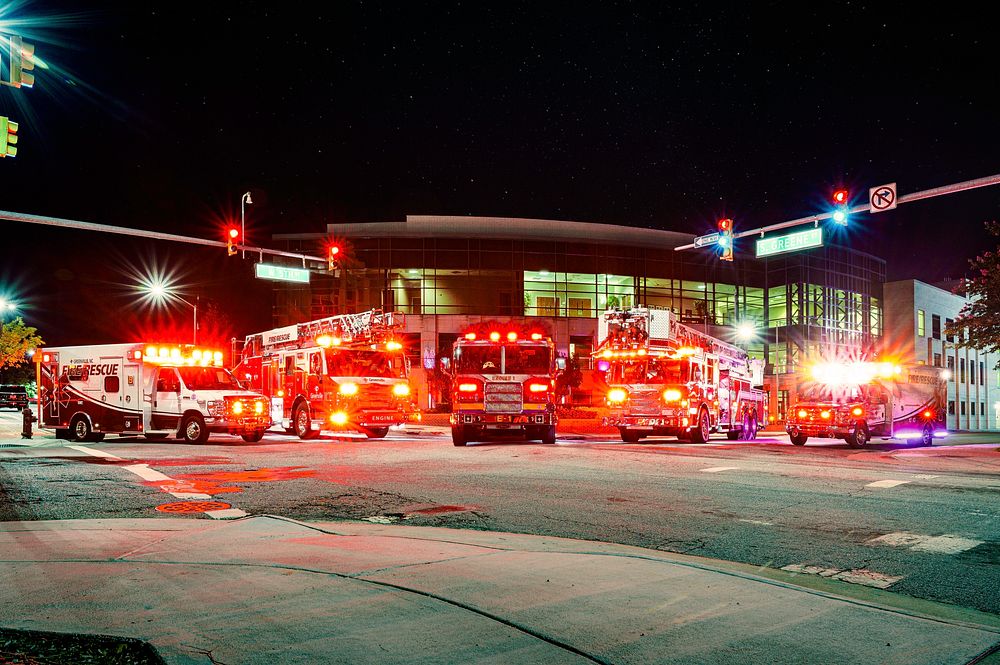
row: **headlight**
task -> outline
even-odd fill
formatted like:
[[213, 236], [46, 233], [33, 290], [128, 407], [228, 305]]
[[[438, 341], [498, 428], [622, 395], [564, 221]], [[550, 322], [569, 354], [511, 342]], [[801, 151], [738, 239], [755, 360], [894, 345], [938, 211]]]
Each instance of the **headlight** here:
[[624, 402], [627, 398], [628, 394], [624, 389], [612, 389], [607, 396], [607, 400], [612, 403], [620, 403]]
[[345, 383], [340, 385], [339, 389], [339, 393], [343, 395], [348, 396], [354, 395], [358, 393], [358, 385], [354, 383]]
[[807, 417], [808, 413], [805, 409], [800, 409], [797, 413], [798, 417], [803, 419]]
[[677, 401], [681, 399], [681, 391], [674, 389], [668, 389], [663, 392], [663, 397], [664, 401], [669, 402]]
[[256, 415], [260, 415], [264, 413], [264, 403], [261, 401], [256, 401], [254, 408]]
[[821, 411], [820, 415], [822, 419], [829, 419], [831, 415], [830, 411], [826, 410], [822, 411]]
[[858, 417], [862, 416], [864, 412], [862, 408], [860, 407], [856, 407], [852, 409], [851, 414], [854, 416]]
[[237, 401], [232, 404], [232, 413], [238, 415], [243, 412], [243, 402]]
[[409, 385], [401, 383], [393, 386], [392, 392], [396, 396], [401, 397], [409, 395], [411, 391]]

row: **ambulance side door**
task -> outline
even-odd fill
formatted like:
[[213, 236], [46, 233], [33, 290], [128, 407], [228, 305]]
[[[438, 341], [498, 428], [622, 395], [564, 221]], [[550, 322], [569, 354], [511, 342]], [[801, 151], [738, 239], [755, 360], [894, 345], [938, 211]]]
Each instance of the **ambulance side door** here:
[[94, 396], [99, 399], [104, 407], [93, 417], [95, 430], [110, 432], [119, 432], [123, 430], [124, 422], [124, 395], [121, 384], [122, 370], [123, 363], [121, 357], [100, 357], [98, 365], [100, 372], [94, 372], [91, 377], [92, 383], [87, 387], [94, 390]]
[[159, 367], [153, 383], [153, 396], [151, 420], [151, 429], [156, 430], [175, 430], [179, 427], [180, 413], [180, 390], [181, 386], [180, 379], [175, 369], [170, 367]]

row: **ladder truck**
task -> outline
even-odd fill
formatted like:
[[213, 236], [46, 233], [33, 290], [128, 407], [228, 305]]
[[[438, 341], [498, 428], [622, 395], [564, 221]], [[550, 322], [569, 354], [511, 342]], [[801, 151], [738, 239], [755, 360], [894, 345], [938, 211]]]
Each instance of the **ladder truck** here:
[[409, 364], [399, 338], [405, 327], [403, 314], [375, 309], [363, 313], [339, 315], [278, 328], [247, 336], [236, 372], [270, 400], [271, 418], [288, 432], [304, 439], [314, 438], [324, 431], [353, 430], [362, 432], [370, 438], [385, 438], [391, 426], [420, 419], [409, 381]]
[[638, 307], [626, 310], [608, 310], [598, 321], [598, 345], [593, 353], [598, 381], [606, 385], [605, 401], [611, 413], [603, 419], [604, 424], [617, 427], [623, 441], [636, 442], [647, 436], [668, 435], [698, 443], [707, 442], [712, 432], [725, 432], [729, 440], [753, 440], [767, 413], [767, 393], [760, 388], [763, 381], [763, 361], [749, 358], [747, 351], [680, 323], [672, 310]]

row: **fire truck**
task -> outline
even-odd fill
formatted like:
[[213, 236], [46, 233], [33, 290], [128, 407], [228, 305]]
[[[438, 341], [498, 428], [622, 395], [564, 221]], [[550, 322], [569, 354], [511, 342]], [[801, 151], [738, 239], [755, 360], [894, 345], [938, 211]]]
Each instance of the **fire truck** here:
[[836, 363], [818, 363], [811, 368], [810, 380], [803, 383], [801, 392], [809, 397], [793, 406], [786, 419], [786, 429], [793, 445], [804, 445], [810, 437], [843, 439], [850, 447], [862, 447], [874, 437], [902, 439], [932, 445], [933, 439], [947, 436], [945, 421], [947, 385], [940, 369], [924, 365], [881, 362], [856, 361]]
[[454, 446], [465, 446], [468, 442], [509, 437], [541, 440], [545, 444], [555, 444], [557, 417], [554, 398], [556, 372], [565, 369], [565, 359], [555, 357], [554, 342], [540, 331], [513, 330], [511, 325], [487, 324], [467, 332], [454, 342], [451, 360], [452, 384], [452, 412], [450, 421]]
[[670, 435], [700, 443], [706, 442], [712, 432], [725, 432], [729, 440], [751, 440], [756, 438], [759, 423], [766, 421], [767, 393], [759, 388], [763, 380], [763, 362], [749, 357], [744, 350], [681, 323], [671, 310], [639, 307], [626, 310], [609, 310], [600, 317], [598, 324], [599, 343], [594, 352], [598, 380], [606, 385], [606, 402], [612, 411], [603, 420], [604, 424], [617, 427], [623, 441], [635, 442], [647, 436]]
[[354, 430], [363, 432], [370, 438], [384, 438], [392, 426], [419, 419], [408, 378], [409, 365], [398, 337], [406, 325], [402, 313], [376, 310], [361, 313], [339, 315], [269, 330], [246, 337], [237, 374], [248, 378], [252, 386], [271, 399], [271, 419], [302, 439], [314, 438], [324, 430]]
[[39, 427], [54, 429], [57, 437], [79, 441], [101, 441], [106, 434], [143, 435], [148, 439], [163, 439], [174, 435], [190, 443], [205, 443], [210, 433], [238, 434], [249, 442], [259, 441], [271, 424], [266, 397], [243, 388], [223, 364], [223, 352], [188, 345], [120, 344], [41, 348], [36, 351], [36, 372], [39, 389]]

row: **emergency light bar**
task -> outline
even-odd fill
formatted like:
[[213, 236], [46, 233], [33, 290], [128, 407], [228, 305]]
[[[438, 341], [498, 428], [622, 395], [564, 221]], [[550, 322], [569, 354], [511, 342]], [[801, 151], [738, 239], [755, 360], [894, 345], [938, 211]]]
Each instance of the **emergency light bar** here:
[[207, 365], [223, 366], [223, 352], [204, 349], [195, 349], [185, 353], [180, 347], [156, 346], [146, 346], [143, 356], [144, 361], [152, 363], [164, 363], [209, 366]]
[[814, 365], [811, 369], [812, 378], [817, 382], [832, 386], [864, 385], [877, 378], [891, 378], [901, 373], [903, 368], [891, 362], [853, 362], [851, 363], [821, 363]]

